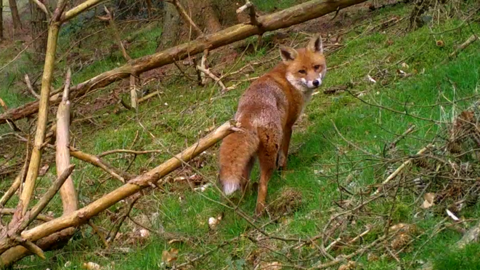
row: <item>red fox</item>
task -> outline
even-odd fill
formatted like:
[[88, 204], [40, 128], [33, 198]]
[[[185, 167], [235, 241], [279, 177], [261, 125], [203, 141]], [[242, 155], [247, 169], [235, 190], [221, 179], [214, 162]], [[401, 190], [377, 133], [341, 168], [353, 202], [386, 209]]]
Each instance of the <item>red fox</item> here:
[[296, 49], [280, 45], [280, 54], [283, 61], [272, 70], [253, 82], [240, 98], [238, 108], [234, 118], [240, 125], [240, 130], [229, 135], [224, 139], [220, 147], [219, 161], [220, 165], [219, 180], [223, 191], [227, 196], [238, 190], [244, 190], [249, 180], [250, 174], [256, 157], [258, 157], [261, 169], [255, 213], [259, 215], [264, 213], [268, 182], [276, 168], [286, 169], [287, 157], [292, 131], [292, 127], [301, 114], [306, 104], [310, 100], [313, 90], [321, 85], [326, 73], [326, 64], [321, 37], [317, 36], [310, 41], [306, 48]]

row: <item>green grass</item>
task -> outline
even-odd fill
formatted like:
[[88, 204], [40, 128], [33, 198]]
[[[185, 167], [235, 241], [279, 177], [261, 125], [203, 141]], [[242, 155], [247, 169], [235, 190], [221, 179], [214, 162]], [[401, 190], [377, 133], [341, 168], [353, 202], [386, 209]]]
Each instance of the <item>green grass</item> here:
[[[329, 70], [323, 89], [355, 82], [351, 93], [365, 93], [360, 97], [366, 101], [409, 114], [401, 114], [365, 104], [348, 93], [315, 96], [294, 132], [287, 172], [283, 179], [277, 172], [269, 184], [269, 201], [275, 200], [285, 188], [292, 188], [302, 194], [302, 204], [298, 210], [265, 227], [265, 231], [277, 236], [304, 238], [318, 235], [332, 213], [340, 210], [333, 202], [340, 200], [339, 183], [355, 193], [366, 190], [369, 185], [381, 182], [400, 162], [386, 164], [379, 161], [383, 148], [412, 124], [417, 126], [416, 131], [399, 143], [396, 156], [412, 155], [428, 143], [443, 144], [445, 127], [417, 117], [449, 122], [454, 115], [472, 104], [480, 86], [480, 59], [478, 42], [461, 52], [458, 58], [443, 62], [455, 47], [474, 32], [480, 32], [479, 23], [466, 24], [455, 19], [405, 34], [401, 30], [404, 24], [388, 29], [386, 33], [367, 32], [370, 24], [376, 24], [394, 14], [406, 14], [408, 7], [399, 6], [382, 10], [355, 31], [347, 35], [340, 50], [327, 55]], [[99, 249], [102, 243], [89, 227], [84, 226], [78, 236], [61, 252], [47, 252], [47, 261], [23, 260], [20, 265], [54, 269], [79, 269], [84, 262], [92, 261], [116, 269], [165, 269], [161, 252], [175, 248], [179, 250], [178, 259], [179, 264], [215, 248], [221, 243], [239, 235], [252, 233], [252, 229], [245, 220], [222, 206], [219, 193], [211, 188], [202, 193], [174, 183], [170, 183], [148, 194], [137, 204], [131, 215], [156, 231], [178, 234], [178, 238], [187, 237], [190, 241], [170, 243], [154, 233], [145, 243], [131, 232], [135, 225], [127, 221], [121, 229], [122, 237], [108, 250]], [[141, 106], [137, 117], [131, 112], [112, 113], [114, 105], [94, 113], [100, 117], [94, 122], [74, 123], [72, 130], [77, 148], [95, 154], [116, 148], [161, 149], [164, 153], [138, 156], [129, 172], [136, 174], [159, 164], [205, 134], [205, 129], [219, 125], [233, 116], [239, 96], [249, 84], [244, 84], [223, 96], [218, 95], [218, 87], [194, 88], [191, 83], [173, 78], [174, 83], [161, 86], [162, 94]], [[417, 261], [434, 260], [435, 269], [476, 269], [480, 245], [474, 244], [460, 251], [449, 249], [462, 235], [449, 230], [436, 234], [429, 234], [442, 217], [425, 210], [420, 213], [413, 194], [404, 191], [396, 199], [388, 198], [372, 203], [369, 215], [359, 216], [356, 226], [349, 226], [345, 236], [354, 236], [363, 231], [367, 225], [373, 225], [373, 231], [364, 238], [366, 243], [383, 234], [384, 216], [390, 213], [392, 202], [396, 203], [392, 213], [392, 223], [415, 223], [425, 234], [414, 243], [413, 250], [399, 255], [406, 269], [412, 269]], [[297, 264], [307, 267], [316, 264], [321, 257], [315, 247], [291, 248], [292, 243], [268, 240], [257, 245], [244, 236], [195, 263], [193, 269], [253, 269], [252, 258], [258, 250], [263, 261], [279, 261], [283, 264]], [[81, 204], [86, 205], [102, 194], [121, 185], [97, 168], [75, 161], [79, 166], [74, 176]], [[153, 52], [158, 31], [148, 31], [155, 27], [128, 34], [138, 36], [135, 40], [147, 45], [133, 45], [132, 56], [136, 57]], [[80, 81], [115, 66], [121, 58], [116, 51], [112, 56], [79, 71], [75, 78]], [[197, 171], [213, 184], [216, 180], [216, 147], [207, 151], [205, 166]], [[357, 259], [368, 269], [395, 269], [398, 263], [386, 255], [370, 263], [364, 254]], [[261, 49], [257, 52], [246, 55], [237, 68], [248, 62], [272, 56], [278, 52]], [[119, 154], [106, 157], [106, 161], [119, 168], [126, 168], [132, 156]], [[239, 208], [248, 214], [253, 214], [256, 199], [255, 192], [244, 199]], [[112, 225], [109, 214], [104, 213], [92, 221], [108, 230]], [[226, 213], [215, 232], [208, 228], [208, 218], [218, 216], [222, 211]], [[334, 129], [333, 122], [343, 137], [372, 155], [366, 155], [346, 142]], [[465, 216], [477, 218], [480, 211], [477, 206], [466, 211]], [[274, 63], [258, 67], [251, 76], [261, 75]], [[260, 2], [256, 5], [263, 10], [273, 9], [271, 2]], [[49, 172], [39, 184], [45, 186], [55, 177]], [[397, 68], [413, 75], [406, 79], [398, 75]], [[365, 79], [368, 73], [379, 82], [374, 84]], [[50, 209], [59, 209], [60, 202], [57, 197]], [[108, 209], [112, 212], [122, 211], [123, 204]], [[260, 226], [271, 220], [266, 217], [255, 222]], [[436, 39], [443, 39], [445, 47], [435, 46]], [[277, 5], [291, 4], [291, 1], [281, 1]], [[254, 171], [254, 180], [259, 176], [257, 167]], [[186, 170], [187, 177], [194, 173]], [[177, 172], [172, 177], [183, 176]]]

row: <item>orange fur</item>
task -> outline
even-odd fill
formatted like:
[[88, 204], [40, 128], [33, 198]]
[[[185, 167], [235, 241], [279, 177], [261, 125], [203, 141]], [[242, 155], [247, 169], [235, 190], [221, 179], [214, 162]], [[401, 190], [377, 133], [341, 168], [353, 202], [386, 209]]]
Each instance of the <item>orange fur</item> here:
[[235, 119], [240, 125], [243, 131], [238, 131], [226, 137], [221, 144], [219, 161], [220, 165], [219, 181], [225, 194], [229, 195], [237, 190], [243, 190], [248, 182], [255, 157], [258, 157], [260, 165], [260, 177], [256, 209], [256, 215], [264, 213], [267, 190], [267, 184], [273, 172], [278, 166], [282, 169], [286, 169], [288, 150], [292, 132], [292, 127], [301, 114], [305, 105], [310, 99], [313, 90], [321, 84], [326, 72], [326, 63], [320, 36], [310, 41], [307, 47], [296, 50], [288, 47], [280, 47], [280, 51], [283, 61], [272, 70], [253, 82], [240, 99]]

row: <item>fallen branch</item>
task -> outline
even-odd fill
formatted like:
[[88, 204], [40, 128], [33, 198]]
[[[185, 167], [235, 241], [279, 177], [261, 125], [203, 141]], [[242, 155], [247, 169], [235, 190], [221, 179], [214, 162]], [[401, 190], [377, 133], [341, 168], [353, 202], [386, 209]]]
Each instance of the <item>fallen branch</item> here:
[[[71, 79], [71, 71], [69, 67], [67, 71], [64, 90], [62, 100], [58, 108], [57, 113], [56, 136], [56, 166], [57, 176], [61, 176], [59, 175], [70, 166], [70, 152], [69, 148], [70, 140], [69, 131], [70, 133], [70, 108], [71, 104], [69, 100], [69, 94]], [[60, 194], [63, 206], [63, 214], [72, 212], [78, 209], [78, 202], [75, 187], [72, 178], [69, 176], [63, 185], [60, 189]]]
[[126, 178], [128, 179], [131, 177], [127, 175], [122, 175], [122, 173], [118, 172], [115, 168], [108, 164], [98, 157], [94, 155], [86, 153], [72, 147], [70, 147], [70, 154], [74, 157], [78, 159], [89, 163], [102, 169], [106, 172], [110, 174], [110, 175], [124, 183], [126, 182]]
[[[12, 247], [18, 244], [18, 239], [30, 240], [25, 238], [17, 238], [15, 237], [25, 229], [40, 213], [44, 209], [66, 180], [73, 170], [75, 166], [71, 164], [57, 179], [38, 202], [36, 205], [19, 220], [14, 217], [10, 223], [8, 231], [0, 237], [0, 254]], [[17, 208], [16, 212], [22, 210], [21, 208]]]
[[[29, 230], [23, 231], [21, 235], [25, 240], [35, 241], [41, 238], [69, 227], [78, 226], [85, 223], [90, 219], [119, 201], [128, 197], [138, 192], [143, 189], [156, 184], [163, 177], [198, 155], [232, 132], [236, 125], [232, 122], [227, 122], [179, 154], [153, 169], [131, 180], [126, 184], [107, 194], [101, 198], [76, 211], [40, 225]], [[0, 262], [6, 265], [13, 263], [12, 259], [18, 258], [13, 252], [7, 251], [0, 258]], [[12, 247], [16, 244], [12, 243], [7, 247]], [[18, 247], [14, 247], [13, 250], [17, 251]]]
[[[13, 183], [10, 187], [5, 193], [0, 200], [0, 208], [4, 207], [8, 201], [19, 188], [25, 177], [28, 164], [28, 152], [27, 153], [27, 159], [24, 163], [24, 165], [22, 169], [15, 179]], [[28, 147], [27, 146], [27, 151], [28, 151]]]
[[459, 52], [465, 49], [474, 42], [480, 38], [474, 34], [467, 39], [467, 40], [456, 48], [454, 52], [452, 52], [449, 56], [449, 58], [453, 58], [456, 57]]
[[249, 10], [250, 24], [258, 26], [262, 26], [261, 25], [257, 20], [257, 17], [253, 3], [252, 3], [248, 0], [247, 0], [245, 4], [237, 9], [236, 12], [238, 14], [243, 12], [247, 9]]
[[[144, 72], [169, 64], [195, 54], [203, 52], [205, 49], [212, 50], [255, 35], [259, 35], [266, 32], [288, 27], [297, 24], [334, 12], [339, 8], [342, 9], [352, 5], [359, 4], [367, 0], [314, 0], [274, 13], [259, 17], [258, 20], [262, 25], [262, 27], [248, 24], [239, 24], [225, 29], [218, 32], [207, 35], [203, 38], [194, 40], [168, 49], [157, 53], [132, 60], [131, 62], [112, 70], [100, 74], [90, 79], [79, 84], [72, 88], [72, 97], [80, 97], [93, 90], [104, 87], [114, 82], [130, 76], [131, 74], [135, 74], [139, 75]], [[12, 109], [0, 115], [0, 124], [6, 123], [7, 119], [14, 121], [28, 116], [37, 112], [39, 103], [35, 101], [18, 108]], [[73, 17], [76, 13], [77, 7], [65, 13], [66, 18]], [[60, 102], [59, 97], [51, 97], [49, 105], [54, 105]], [[88, 5], [93, 2], [97, 3], [98, 1], [87, 1], [80, 5]]]
[[29, 78], [28, 74], [25, 74], [24, 78], [25, 80], [25, 82], [27, 86], [27, 88], [36, 99], [40, 99], [40, 95], [34, 91], [33, 86], [31, 83], [30, 79]]
[[142, 195], [138, 193], [131, 197], [125, 211], [116, 222], [115, 226], [111, 230], [106, 238], [106, 242], [107, 244], [113, 242], [113, 240], [115, 240], [117, 234], [120, 229], [120, 228], [124, 221], [130, 213], [133, 208], [134, 204], [140, 199]]
[[[414, 158], [409, 158], [404, 162], [392, 173], [384, 180], [378, 188], [372, 195], [375, 195], [379, 193], [387, 183], [393, 179], [407, 166], [412, 162]], [[416, 156], [420, 155], [424, 153], [428, 150], [432, 148], [433, 146], [432, 144], [428, 144], [427, 146], [419, 150], [416, 154]]]
[[[11, 208], [1, 208], [0, 210], [0, 214], [3, 215], [13, 215], [15, 213], [15, 209]], [[37, 220], [45, 222], [53, 220], [54, 218], [50, 216], [46, 215], [39, 214], [36, 218]]]
[[198, 65], [197, 68], [199, 70], [202, 72], [207, 75], [218, 83], [222, 89], [221, 92], [224, 93], [231, 89], [229, 88], [227, 88], [223, 83], [219, 77], [218, 77], [214, 74], [208, 69], [204, 68], [203, 67]]

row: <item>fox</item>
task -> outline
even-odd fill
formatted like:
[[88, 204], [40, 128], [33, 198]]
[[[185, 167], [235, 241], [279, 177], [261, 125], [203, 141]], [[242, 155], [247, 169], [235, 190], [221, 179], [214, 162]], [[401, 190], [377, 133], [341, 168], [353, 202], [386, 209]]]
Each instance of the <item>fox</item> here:
[[257, 216], [263, 215], [266, 207], [267, 185], [275, 169], [286, 171], [288, 151], [294, 125], [312, 96], [313, 91], [321, 85], [325, 77], [327, 70], [321, 35], [317, 35], [311, 39], [306, 47], [297, 49], [282, 45], [278, 46], [282, 61], [270, 71], [260, 77], [251, 84], [240, 97], [234, 119], [240, 128], [224, 138], [219, 149], [219, 167], [218, 181], [223, 192], [227, 197], [238, 191], [244, 192], [249, 181], [252, 168], [257, 157], [260, 165], [260, 175], [255, 212]]

